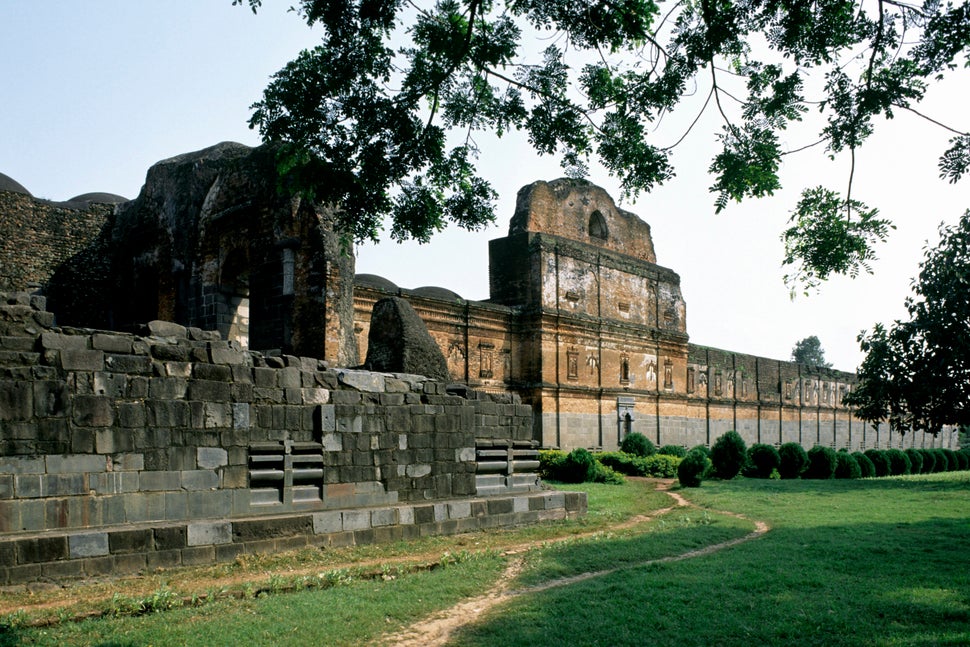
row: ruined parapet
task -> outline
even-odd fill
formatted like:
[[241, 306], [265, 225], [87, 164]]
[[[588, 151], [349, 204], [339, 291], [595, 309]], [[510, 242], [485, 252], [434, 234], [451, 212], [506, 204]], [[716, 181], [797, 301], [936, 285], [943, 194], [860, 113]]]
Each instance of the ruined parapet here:
[[[583, 511], [585, 498], [518, 486], [479, 492], [476, 448], [482, 440], [510, 443], [530, 433], [532, 410], [511, 394], [490, 395], [415, 375], [330, 368], [320, 359], [246, 351], [214, 332], [158, 320], [145, 324], [136, 334], [56, 327], [41, 298], [23, 293], [0, 293], [0, 585], [34, 580], [128, 573], [144, 569], [231, 559], [241, 553], [392, 540], [434, 533], [449, 533], [563, 517]], [[505, 497], [484, 500], [485, 493]]]
[[340, 365], [355, 365], [358, 360], [353, 340], [352, 303], [353, 255], [333, 230], [331, 213], [325, 208], [281, 192], [274, 150], [267, 146], [255, 148], [228, 142], [159, 162], [150, 169], [138, 198], [118, 207], [112, 237], [115, 250], [115, 275], [120, 277], [119, 293], [132, 296], [115, 303], [115, 325], [124, 330], [147, 320], [160, 319], [217, 331], [249, 348], [316, 357]]

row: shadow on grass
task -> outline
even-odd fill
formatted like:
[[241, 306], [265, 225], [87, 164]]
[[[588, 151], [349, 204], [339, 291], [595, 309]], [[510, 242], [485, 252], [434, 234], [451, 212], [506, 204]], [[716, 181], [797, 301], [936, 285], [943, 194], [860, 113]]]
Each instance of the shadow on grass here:
[[[888, 522], [860, 521], [851, 512], [839, 523], [840, 507], [832, 508], [825, 524], [815, 525], [814, 518], [828, 510], [825, 500], [831, 496], [837, 504], [865, 505], [867, 499], [877, 517], [910, 487], [926, 502], [938, 491], [970, 504], [965, 483], [952, 482], [916, 484], [905, 480], [799, 484], [785, 488], [785, 484], [729, 483], [711, 489], [721, 491], [741, 490], [743, 495], [792, 492], [800, 504], [813, 507], [810, 527], [780, 524], [760, 539], [711, 555], [685, 561], [624, 570], [571, 585], [519, 597], [459, 634], [454, 643], [465, 645], [643, 645], [668, 646], [753, 645], [970, 645], [970, 554], [964, 545], [970, 532], [970, 507], [946, 509], [949, 518], [926, 518], [932, 511]], [[628, 550], [636, 551], [636, 540], [630, 540]]]

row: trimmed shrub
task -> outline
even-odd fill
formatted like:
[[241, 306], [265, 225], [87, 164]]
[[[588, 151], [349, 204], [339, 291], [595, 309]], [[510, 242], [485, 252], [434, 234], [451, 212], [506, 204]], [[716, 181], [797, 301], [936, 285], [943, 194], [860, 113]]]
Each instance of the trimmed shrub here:
[[710, 448], [703, 444], [699, 444], [689, 450], [692, 451], [697, 450], [702, 452], [710, 459], [711, 453]]
[[883, 477], [891, 475], [891, 467], [889, 459], [884, 450], [871, 449], [864, 452], [867, 457], [872, 461], [875, 469], [875, 477]]
[[948, 461], [945, 454], [944, 455], [940, 449], [930, 449], [926, 451], [931, 452], [934, 458], [934, 473], [946, 472], [948, 466]]
[[593, 479], [596, 461], [588, 450], [582, 448], [578, 448], [571, 451], [565, 458], [560, 467], [558, 480], [568, 483], [580, 483]]
[[702, 451], [691, 451], [681, 460], [677, 470], [679, 483], [685, 487], [699, 487], [705, 474], [709, 471], [711, 464], [710, 460]]
[[829, 447], [816, 445], [807, 452], [809, 463], [807, 469], [802, 476], [807, 479], [830, 479], [834, 477], [838, 459], [835, 451]]
[[938, 451], [941, 451], [946, 458], [947, 462], [947, 471], [959, 471], [959, 464], [958, 460], [956, 456], [956, 452], [950, 449], [942, 449]]
[[727, 480], [734, 478], [740, 471], [744, 465], [746, 457], [746, 446], [744, 441], [738, 433], [732, 430], [727, 432], [718, 438], [712, 447], [710, 459], [713, 465], [713, 472], [717, 477]]
[[967, 450], [961, 450], [954, 452], [957, 458], [959, 463], [959, 469], [963, 471], [970, 470], [970, 454], [968, 454]]
[[909, 448], [904, 451], [910, 461], [912, 474], [919, 474], [923, 472], [923, 456], [921, 452], [913, 448]]
[[749, 448], [747, 452], [747, 463], [745, 471], [745, 475], [757, 478], [770, 478], [771, 474], [779, 468], [781, 460], [778, 450], [774, 446], [762, 443], [756, 443]]
[[645, 476], [664, 478], [671, 478], [676, 476], [678, 472], [678, 468], [683, 459], [678, 457], [660, 454], [658, 454], [641, 459], [644, 468]]
[[860, 468], [862, 478], [868, 478], [875, 477], [876, 474], [874, 465], [870, 459], [866, 455], [861, 452], [854, 452], [852, 455], [856, 460]]
[[594, 460], [592, 471], [588, 478], [591, 482], [615, 485], [623, 484], [626, 481], [622, 474], [599, 462]]
[[656, 453], [656, 449], [653, 443], [644, 435], [638, 432], [633, 432], [624, 437], [620, 445], [620, 449], [622, 452], [636, 456], [644, 457], [652, 455]]
[[918, 449], [923, 459], [923, 464], [922, 473], [932, 473], [936, 471], [936, 465], [937, 457], [933, 451], [926, 449]]
[[911, 473], [911, 464], [908, 456], [900, 449], [892, 448], [885, 451], [890, 463], [890, 470], [892, 475], [903, 475]]
[[782, 479], [794, 479], [798, 478], [806, 468], [808, 464], [808, 458], [806, 450], [798, 443], [793, 442], [789, 442], [781, 445], [778, 451], [780, 459], [779, 472]]
[[645, 457], [634, 456], [623, 452], [605, 452], [593, 455], [595, 459], [602, 464], [611, 468], [617, 472], [632, 476], [643, 476], [663, 478], [671, 478], [677, 476], [677, 467], [681, 459], [676, 457], [657, 454]]
[[836, 451], [837, 463], [835, 473], [835, 478], [840, 479], [857, 479], [862, 477], [862, 473], [860, 465], [854, 456], [846, 451]]
[[656, 452], [659, 454], [673, 456], [683, 458], [688, 454], [687, 450], [685, 447], [678, 445], [664, 445]]
[[558, 475], [562, 465], [566, 457], [566, 453], [560, 450], [539, 450], [539, 456], [540, 466], [539, 471], [542, 478], [552, 480], [560, 480]]

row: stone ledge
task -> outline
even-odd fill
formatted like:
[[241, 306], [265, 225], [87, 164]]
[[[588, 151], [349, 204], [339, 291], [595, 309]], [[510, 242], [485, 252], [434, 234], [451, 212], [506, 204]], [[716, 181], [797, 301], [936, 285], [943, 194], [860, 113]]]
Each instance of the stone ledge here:
[[256, 517], [128, 526], [122, 529], [90, 528], [75, 532], [8, 535], [0, 539], [0, 587], [42, 580], [56, 581], [110, 575], [115, 576], [133, 574], [148, 568], [169, 568], [229, 561], [244, 553], [271, 553], [308, 547], [334, 547], [382, 543], [419, 537], [471, 532], [488, 528], [508, 527], [583, 515], [587, 505], [585, 493], [544, 491], [510, 496], [456, 499], [409, 505], [397, 505]]

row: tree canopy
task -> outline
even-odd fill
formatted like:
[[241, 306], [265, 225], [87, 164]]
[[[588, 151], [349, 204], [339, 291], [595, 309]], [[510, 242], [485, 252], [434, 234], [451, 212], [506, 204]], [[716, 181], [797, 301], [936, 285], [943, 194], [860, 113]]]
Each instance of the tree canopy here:
[[[567, 175], [583, 177], [594, 156], [616, 177], [627, 197], [650, 190], [675, 175], [670, 155], [694, 126], [676, 132], [664, 127], [667, 114], [684, 107], [685, 96], [707, 94], [700, 112], [716, 111], [722, 123], [718, 151], [710, 165], [714, 210], [721, 211], [734, 201], [770, 195], [780, 188], [779, 169], [782, 157], [817, 144], [833, 156], [848, 155], [853, 169], [843, 190], [807, 186], [784, 234], [786, 280], [793, 291], [815, 287], [833, 273], [854, 275], [869, 270], [876, 243], [886, 238], [893, 224], [851, 194], [856, 151], [873, 131], [876, 118], [915, 108], [933, 81], [966, 64], [970, 36], [970, 3], [831, 0], [708, 0], [666, 3], [649, 0], [440, 0], [429, 4], [402, 0], [298, 0], [295, 8], [308, 25], [321, 31], [321, 45], [302, 52], [272, 78], [250, 120], [266, 140], [281, 143], [285, 188], [339, 206], [338, 226], [353, 239], [375, 239], [387, 219], [393, 238], [426, 240], [450, 221], [473, 230], [494, 220], [495, 191], [476, 169], [476, 132], [525, 131], [536, 152], [558, 156]], [[970, 133], [940, 123], [951, 132], [950, 148], [941, 154], [940, 175], [953, 183], [970, 168]], [[810, 111], [818, 111], [825, 122], [816, 140], [786, 149], [779, 134]], [[540, 53], [529, 53], [538, 34], [546, 45]], [[257, 10], [262, 0], [232, 0]]]
[[831, 363], [826, 362], [820, 341], [817, 336], [812, 335], [797, 342], [793, 348], [791, 354], [792, 361], [811, 366], [826, 368], [831, 368]]
[[880, 324], [858, 338], [866, 356], [858, 372], [859, 384], [846, 398], [846, 403], [857, 407], [856, 416], [873, 423], [888, 422], [892, 429], [902, 432], [913, 430], [936, 434], [946, 425], [970, 426], [970, 211], [966, 211], [956, 226], [941, 226], [941, 241], [936, 248], [926, 247], [920, 273], [912, 287], [914, 295], [905, 300], [910, 320], [896, 322], [888, 328]]

